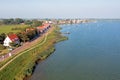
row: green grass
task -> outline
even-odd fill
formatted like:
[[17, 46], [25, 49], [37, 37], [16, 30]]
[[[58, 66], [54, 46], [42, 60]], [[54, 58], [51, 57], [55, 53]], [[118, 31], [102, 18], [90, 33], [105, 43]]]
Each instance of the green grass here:
[[[20, 29], [23, 29], [27, 27], [28, 27], [28, 25], [20, 24], [18, 25], [0, 25], [0, 34], [3, 33], [7, 33], [12, 32], [16, 33], [22, 31]], [[20, 28], [18, 29], [20, 30], [11, 30], [15, 28]]]
[[36, 44], [36, 48], [34, 45], [35, 48], [32, 49], [26, 52], [17, 58], [6, 67], [1, 71], [0, 72], [0, 80], [23, 80], [24, 77], [29, 76], [32, 74], [34, 67], [34, 66], [36, 63], [36, 62], [38, 59], [43, 60], [47, 58], [55, 49], [54, 48], [54, 44], [59, 41], [62, 40], [66, 39], [64, 38], [66, 37], [62, 37], [59, 33], [58, 31], [59, 31], [57, 27], [53, 32], [49, 34], [46, 42], [42, 45], [38, 46]]

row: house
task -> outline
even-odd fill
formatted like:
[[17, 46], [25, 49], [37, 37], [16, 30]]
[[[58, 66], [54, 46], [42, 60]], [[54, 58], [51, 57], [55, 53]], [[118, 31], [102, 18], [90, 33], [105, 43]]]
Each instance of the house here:
[[20, 42], [18, 36], [15, 34], [10, 34], [9, 36], [8, 34], [4, 41], [4, 44], [2, 45], [10, 47], [10, 43], [15, 42], [13, 43], [19, 44]]
[[42, 25], [44, 25], [46, 29], [50, 28], [50, 24], [45, 23]]
[[46, 32], [45, 31], [45, 26], [38, 26], [37, 29], [39, 34], [42, 33]]
[[44, 33], [46, 31], [48, 31], [46, 30], [50, 28], [50, 24], [43, 24], [42, 26], [38, 26], [37, 29], [39, 34]]

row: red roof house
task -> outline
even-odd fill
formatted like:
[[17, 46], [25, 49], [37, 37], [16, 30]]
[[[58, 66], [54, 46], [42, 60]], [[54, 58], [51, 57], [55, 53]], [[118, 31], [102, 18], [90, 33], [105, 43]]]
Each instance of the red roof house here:
[[9, 35], [5, 38], [4, 43], [3, 45], [6, 46], [10, 46], [11, 41], [12, 42], [16, 42], [14, 43], [18, 44], [20, 43], [19, 40], [18, 36], [15, 34], [11, 34]]

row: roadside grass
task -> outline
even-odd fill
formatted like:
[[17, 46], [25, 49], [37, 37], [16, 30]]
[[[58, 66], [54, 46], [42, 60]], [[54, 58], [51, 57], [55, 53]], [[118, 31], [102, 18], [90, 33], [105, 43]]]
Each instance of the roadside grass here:
[[3, 49], [5, 50], [0, 50], [1, 52], [0, 51], [0, 56], [9, 52], [9, 50], [7, 49]]
[[30, 27], [28, 25], [20, 24], [18, 25], [0, 25], [0, 35], [2, 33], [6, 33], [6, 34], [10, 32], [16, 33], [21, 31], [22, 30], [23, 30], [28, 27]]
[[59, 33], [59, 31], [57, 27], [53, 30], [55, 31], [53, 31], [49, 34], [48, 35], [47, 39], [45, 43], [41, 45], [37, 44], [39, 45], [36, 45], [36, 48], [34, 45], [34, 48], [28, 51], [21, 55], [13, 61], [7, 66], [2, 70], [0, 72], [0, 80], [23, 80], [23, 78], [30, 76], [34, 71], [34, 69], [36, 65], [38, 60], [43, 60], [47, 58], [55, 49], [54, 48], [54, 44], [59, 41], [61, 40], [65, 40], [65, 37], [61, 36]]

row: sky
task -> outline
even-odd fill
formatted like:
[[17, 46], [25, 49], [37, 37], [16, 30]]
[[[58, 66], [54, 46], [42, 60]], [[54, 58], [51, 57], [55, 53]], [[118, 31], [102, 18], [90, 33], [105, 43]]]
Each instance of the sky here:
[[120, 18], [120, 0], [0, 0], [0, 18]]

